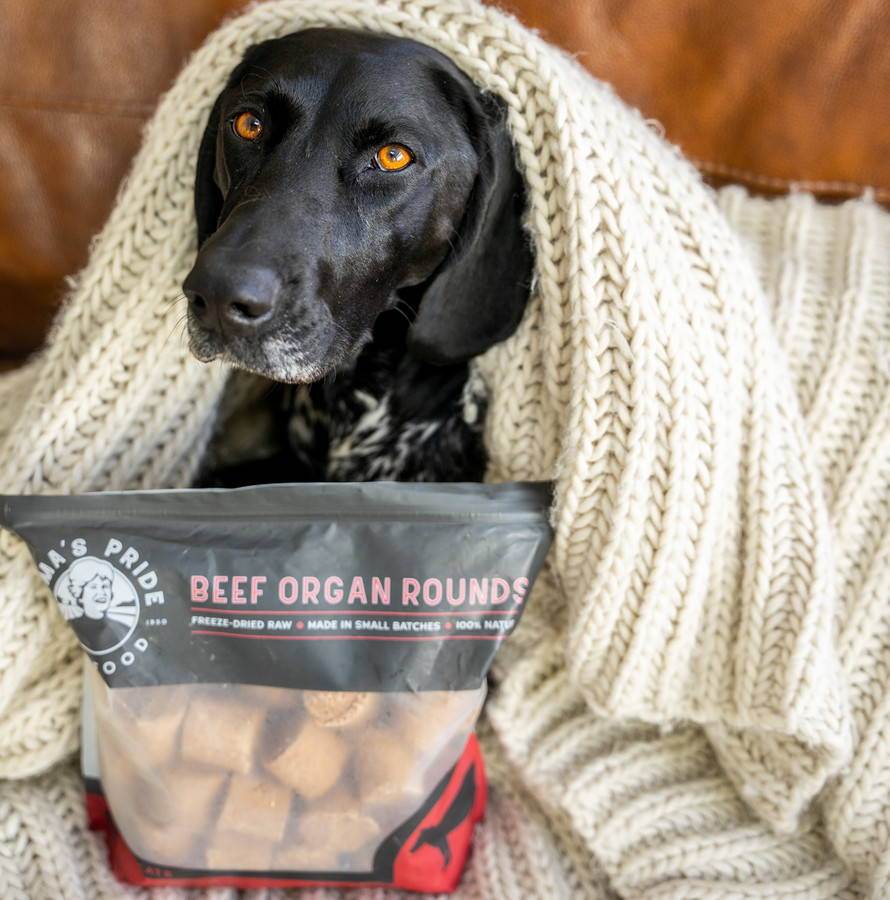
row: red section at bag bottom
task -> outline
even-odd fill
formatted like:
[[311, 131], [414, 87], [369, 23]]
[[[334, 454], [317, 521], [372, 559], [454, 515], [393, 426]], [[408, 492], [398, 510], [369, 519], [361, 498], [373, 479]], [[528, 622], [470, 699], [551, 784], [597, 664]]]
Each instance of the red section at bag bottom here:
[[105, 832], [111, 867], [118, 879], [129, 884], [142, 886], [227, 887], [241, 888], [330, 886], [335, 887], [392, 887], [423, 892], [451, 892], [457, 887], [467, 862], [474, 827], [484, 816], [487, 799], [487, 784], [481, 751], [475, 736], [471, 735], [442, 794], [402, 843], [392, 863], [392, 880], [350, 880], [348, 874], [338, 880], [281, 876], [271, 873], [248, 876], [222, 873], [212, 875], [198, 874], [182, 876], [167, 867], [139, 861], [116, 829], [103, 795], [90, 792], [85, 795], [90, 829]]

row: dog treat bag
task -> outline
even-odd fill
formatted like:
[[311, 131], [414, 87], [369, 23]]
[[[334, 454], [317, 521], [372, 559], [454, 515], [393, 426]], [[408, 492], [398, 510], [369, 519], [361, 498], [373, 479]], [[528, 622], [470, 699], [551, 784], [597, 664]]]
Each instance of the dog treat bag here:
[[229, 490], [144, 491], [60, 496], [0, 496], [0, 522], [22, 537], [86, 654], [83, 761], [91, 823], [106, 832], [113, 868], [121, 879], [135, 884], [263, 886], [388, 885], [426, 892], [455, 888], [468, 854], [473, 827], [485, 810], [486, 785], [481, 754], [472, 733], [484, 697], [486, 674], [500, 642], [514, 630], [551, 539], [547, 518], [547, 484], [435, 484], [362, 483], [273, 485]]

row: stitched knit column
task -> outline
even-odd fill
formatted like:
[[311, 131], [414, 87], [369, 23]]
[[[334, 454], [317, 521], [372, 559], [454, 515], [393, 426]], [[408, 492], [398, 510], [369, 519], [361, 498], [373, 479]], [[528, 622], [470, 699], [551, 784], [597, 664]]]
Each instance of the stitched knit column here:
[[849, 202], [836, 209], [820, 207], [807, 195], [770, 202], [750, 198], [735, 188], [721, 193], [721, 206], [741, 235], [773, 304], [773, 316], [788, 359], [831, 514], [840, 598], [840, 653], [852, 701], [856, 749], [851, 762], [826, 792], [825, 813], [827, 834], [877, 898], [890, 895], [890, 858], [885, 826], [890, 818], [890, 741], [885, 730], [890, 708], [890, 622], [887, 612], [890, 595], [890, 252], [890, 216], [869, 202]]

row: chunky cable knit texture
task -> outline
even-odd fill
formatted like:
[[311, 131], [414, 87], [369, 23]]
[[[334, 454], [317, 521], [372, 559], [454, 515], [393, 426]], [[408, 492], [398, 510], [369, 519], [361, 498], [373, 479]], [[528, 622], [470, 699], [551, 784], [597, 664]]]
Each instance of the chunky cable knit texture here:
[[[0, 493], [185, 486], [210, 436], [227, 372], [191, 359], [178, 330], [180, 285], [195, 251], [190, 192], [198, 141], [212, 101], [248, 44], [318, 24], [352, 27], [411, 37], [436, 47], [504, 100], [530, 199], [527, 224], [538, 262], [531, 304], [517, 334], [477, 361], [493, 397], [486, 428], [491, 480], [555, 479], [555, 543], [519, 630], [501, 650], [483, 732], [495, 798], [462, 892], [469, 897], [587, 896], [828, 898], [890, 895], [890, 737], [885, 726], [890, 699], [890, 274], [890, 216], [866, 200], [822, 208], [806, 195], [764, 202], [731, 188], [713, 195], [684, 160], [606, 87], [506, 15], [468, 0], [280, 0], [255, 7], [210, 36], [162, 101], [115, 207], [40, 356], [0, 381]], [[75, 748], [80, 666], [75, 645], [20, 542], [5, 533], [0, 540], [0, 776], [38, 779], [0, 784], [0, 893], [7, 898], [140, 896], [109, 881], [94, 837], [84, 834], [75, 779], [62, 761]]]

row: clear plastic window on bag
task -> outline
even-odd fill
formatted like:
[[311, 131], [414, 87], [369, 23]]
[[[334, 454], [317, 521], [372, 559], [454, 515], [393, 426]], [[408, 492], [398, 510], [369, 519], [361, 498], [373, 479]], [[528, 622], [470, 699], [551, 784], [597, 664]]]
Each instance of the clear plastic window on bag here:
[[191, 869], [212, 869], [362, 872], [372, 870], [374, 854], [387, 834], [412, 816], [460, 757], [484, 701], [485, 690], [376, 693], [307, 691], [270, 687], [226, 684], [109, 689], [93, 669], [92, 682], [102, 786], [118, 830], [137, 855], [154, 863]]

